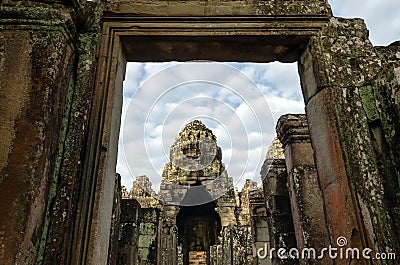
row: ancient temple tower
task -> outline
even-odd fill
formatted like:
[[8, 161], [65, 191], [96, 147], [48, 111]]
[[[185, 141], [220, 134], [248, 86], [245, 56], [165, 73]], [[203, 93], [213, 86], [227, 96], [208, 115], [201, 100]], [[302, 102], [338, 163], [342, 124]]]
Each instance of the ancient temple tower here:
[[195, 120], [186, 125], [176, 138], [170, 150], [170, 161], [165, 165], [162, 177], [162, 183], [160, 189], [161, 199], [171, 204], [190, 206], [198, 205], [213, 201], [222, 195], [233, 187], [227, 176], [224, 165], [221, 160], [222, 156], [221, 148], [217, 146], [216, 137], [201, 121]]
[[[249, 234], [249, 221], [240, 217], [247, 216], [241, 214], [241, 200], [235, 195], [232, 178], [228, 177], [224, 165], [221, 160], [222, 156], [221, 148], [217, 146], [216, 137], [201, 121], [195, 120], [186, 125], [176, 138], [170, 150], [170, 161], [165, 166], [159, 195], [162, 205], [161, 225], [159, 252], [161, 264], [212, 264], [217, 264], [218, 260], [225, 260], [237, 264], [241, 262], [246, 262], [251, 255]], [[235, 244], [236, 253], [231, 252]], [[255, 185], [254, 183], [248, 182], [247, 186]]]

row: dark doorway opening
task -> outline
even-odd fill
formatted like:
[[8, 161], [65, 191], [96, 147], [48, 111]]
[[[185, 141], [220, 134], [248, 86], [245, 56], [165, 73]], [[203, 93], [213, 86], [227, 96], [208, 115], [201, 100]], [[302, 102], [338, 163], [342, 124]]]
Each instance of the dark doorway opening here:
[[219, 215], [215, 210], [216, 204], [214, 201], [206, 204], [195, 206], [182, 206], [177, 216], [178, 238], [178, 245], [182, 247], [183, 261], [183, 265], [196, 264], [210, 264], [210, 247], [218, 243], [218, 239], [221, 229], [221, 220]]

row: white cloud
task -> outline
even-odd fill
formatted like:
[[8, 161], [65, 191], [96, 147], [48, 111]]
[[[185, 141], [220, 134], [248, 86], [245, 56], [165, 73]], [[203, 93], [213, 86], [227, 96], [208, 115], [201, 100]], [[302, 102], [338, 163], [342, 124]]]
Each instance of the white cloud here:
[[301, 93], [299, 89], [299, 84], [300, 82], [297, 67], [297, 63], [287, 63], [271, 62], [273, 63], [266, 64], [246, 63], [244, 67], [240, 69], [258, 84], [263, 86], [268, 89], [268, 88], [273, 87], [274, 93], [282, 97], [299, 100], [302, 98]]
[[265, 95], [265, 96], [273, 114], [275, 122], [281, 116], [288, 113], [304, 113], [304, 103], [301, 99], [301, 101], [292, 100], [275, 96], [276, 95], [267, 95], [269, 94]]
[[137, 63], [130, 63], [129, 66], [126, 71], [124, 84], [125, 84], [123, 92], [124, 94], [124, 98], [131, 98], [134, 93], [139, 86], [140, 82], [144, 76], [144, 68], [145, 64]]
[[[118, 165], [118, 169], [125, 172], [129, 172], [125, 167], [129, 164], [134, 175], [147, 174], [155, 186], [160, 183], [160, 174], [164, 164], [168, 161], [169, 148], [180, 129], [190, 120], [196, 118], [202, 119], [206, 124], [217, 136], [223, 152], [223, 160], [232, 176], [255, 175], [257, 165], [263, 161], [265, 149], [254, 153], [254, 149], [268, 144], [272, 140], [273, 130], [273, 119], [263, 95], [256, 86], [246, 77], [235, 69], [222, 64], [186, 65], [180, 65], [174, 66], [174, 71], [166, 70], [144, 82], [140, 80], [147, 77], [150, 73], [149, 69], [161, 69], [160, 64], [153, 67], [147, 63], [143, 67], [145, 73], [134, 82], [143, 86], [136, 90], [131, 102], [132, 106], [127, 108], [127, 98], [124, 102], [123, 125], [121, 144], [129, 155], [124, 162]], [[131, 177], [124, 178], [123, 184], [131, 187]], [[195, 82], [188, 83], [184, 80], [199, 80]], [[187, 67], [194, 67], [194, 71], [187, 70]], [[251, 168], [243, 167], [247, 163]], [[134, 69], [141, 69], [136, 64]], [[130, 63], [127, 72], [134, 72], [129, 69]], [[118, 159], [124, 158], [121, 154]], [[138, 148], [144, 145], [144, 149]]]

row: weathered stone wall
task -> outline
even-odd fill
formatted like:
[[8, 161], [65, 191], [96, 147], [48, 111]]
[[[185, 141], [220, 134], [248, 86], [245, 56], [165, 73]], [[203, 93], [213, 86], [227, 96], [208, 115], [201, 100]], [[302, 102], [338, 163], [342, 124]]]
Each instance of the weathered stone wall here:
[[[271, 248], [277, 249], [282, 248], [289, 250], [292, 248], [296, 248], [296, 240], [291, 209], [288, 187], [287, 188], [288, 176], [286, 169], [285, 159], [267, 158], [264, 163], [261, 172], [261, 176], [263, 183], [268, 220], [269, 236], [271, 244], [266, 250], [260, 254], [266, 255], [266, 259], [270, 259], [270, 252]], [[298, 260], [288, 259], [281, 259], [278, 257], [276, 252], [272, 252], [272, 264], [297, 264]]]
[[[82, 168], [81, 160], [82, 140], [86, 134], [85, 126], [88, 114], [90, 96], [95, 66], [93, 55], [97, 52], [95, 43], [88, 42], [91, 38], [76, 29], [79, 19], [85, 20], [80, 12], [85, 4], [77, 1], [59, 1], [55, 3], [36, 1], [1, 1], [0, 6], [0, 101], [1, 151], [0, 164], [1, 178], [0, 193], [2, 197], [0, 207], [2, 239], [0, 245], [0, 257], [2, 264], [54, 262], [64, 264], [68, 258], [68, 250], [71, 243], [71, 235], [76, 207], [76, 190], [80, 179], [75, 177]], [[78, 30], [87, 30], [82, 22]]]
[[231, 265], [252, 264], [252, 240], [250, 226], [243, 226], [238, 225], [232, 226], [224, 227], [222, 233], [222, 243], [221, 241], [222, 249], [222, 257], [221, 264], [226, 265]]
[[250, 226], [250, 217], [251, 213], [250, 198], [250, 194], [253, 190], [257, 190], [257, 182], [254, 182], [248, 179], [247, 178], [241, 192], [237, 196], [236, 200], [238, 203], [236, 210], [236, 217], [238, 221], [238, 225], [249, 226]]
[[221, 219], [221, 223], [222, 227], [224, 227], [233, 226], [238, 224], [237, 214], [238, 213], [234, 211], [237, 206], [237, 200], [238, 196], [235, 196], [236, 191], [233, 189], [229, 191], [225, 194], [225, 195], [219, 198], [217, 202], [217, 207], [216, 211], [217, 211]]
[[158, 251], [159, 227], [160, 213], [160, 209], [154, 208], [141, 208], [140, 219], [138, 254], [138, 265], [150, 265], [157, 264]]
[[121, 185], [121, 176], [118, 174], [116, 174], [116, 181], [114, 191], [113, 212], [112, 216], [110, 234], [110, 240], [108, 252], [108, 258], [107, 265], [116, 265], [117, 263], [119, 248], [120, 225], [121, 219], [121, 202], [122, 198]]
[[117, 265], [136, 265], [138, 261], [138, 245], [139, 237], [140, 217], [141, 213], [140, 204], [136, 200], [132, 199], [121, 199], [121, 205], [120, 226], [118, 246], [118, 252]]
[[[348, 247], [369, 247], [378, 252], [399, 252], [399, 241], [396, 208], [393, 204], [398, 204], [398, 182], [399, 176], [393, 158], [397, 157], [393, 147], [397, 147], [392, 137], [398, 132], [398, 119], [392, 120], [395, 114], [394, 98], [388, 101], [379, 98], [387, 93], [380, 88], [379, 79], [387, 87], [396, 87], [396, 79], [394, 74], [389, 73], [395, 69], [392, 64], [386, 64], [376, 52], [368, 39], [368, 32], [363, 21], [359, 19], [348, 19], [332, 18], [330, 22], [318, 35], [312, 38], [300, 61], [299, 66], [303, 92], [306, 104], [306, 110], [319, 179], [323, 195], [326, 218], [329, 229], [332, 246], [337, 238], [343, 236], [348, 239]], [[389, 80], [384, 81], [380, 77], [389, 75]]]
[[123, 198], [130, 199], [135, 199], [140, 205], [139, 227], [138, 231], [139, 231], [137, 255], [137, 264], [144, 265], [157, 264], [159, 252], [159, 241], [161, 218], [161, 205], [156, 197], [157, 195], [153, 189], [152, 184], [148, 177], [143, 175], [144, 176], [137, 176], [134, 181], [131, 189], [129, 193], [125, 189]]
[[374, 117], [368, 117], [370, 129], [374, 135], [375, 141], [374, 147], [383, 176], [384, 174], [385, 191], [387, 195], [387, 199], [388, 207], [394, 220], [395, 229], [397, 232], [397, 240], [400, 241], [400, 160], [400, 67], [400, 43], [396, 42], [387, 47], [377, 47], [376, 51], [381, 58], [384, 64], [373, 83], [372, 88], [373, 93], [369, 95], [371, 104], [369, 108], [372, 112], [375, 107], [376, 109]]

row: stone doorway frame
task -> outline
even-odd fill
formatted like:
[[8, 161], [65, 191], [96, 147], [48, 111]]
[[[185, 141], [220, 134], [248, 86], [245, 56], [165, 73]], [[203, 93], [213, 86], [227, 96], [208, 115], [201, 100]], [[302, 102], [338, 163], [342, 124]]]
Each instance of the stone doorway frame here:
[[[239, 17], [231, 17], [223, 19], [216, 17], [173, 18], [167, 19], [163, 18], [133, 17], [115, 17], [115, 13], [109, 17], [104, 16], [103, 35], [100, 50], [98, 70], [94, 93], [94, 101], [90, 126], [92, 131], [90, 135], [94, 136], [89, 143], [90, 149], [88, 156], [89, 161], [99, 160], [86, 168], [86, 175], [97, 176], [97, 180], [92, 182], [91, 187], [84, 190], [94, 190], [96, 195], [87, 193], [86, 199], [94, 198], [92, 214], [82, 219], [77, 227], [78, 231], [77, 238], [85, 238], [84, 233], [89, 233], [81, 228], [91, 227], [90, 235], [85, 236], [92, 246], [82, 251], [90, 251], [82, 254], [95, 264], [105, 264], [106, 258], [102, 253], [107, 253], [107, 243], [109, 231], [113, 197], [110, 193], [113, 189], [122, 103], [122, 89], [127, 61], [144, 61], [153, 62], [174, 60], [181, 61], [197, 60], [270, 62], [277, 60], [284, 62], [294, 62], [300, 59], [300, 55], [305, 48], [311, 36], [315, 35], [328, 21], [328, 17], [317, 16], [311, 24], [306, 27], [301, 23], [305, 17], [290, 18], [285, 21], [286, 26], [276, 31], [278, 25], [274, 22], [274, 18], [270, 18], [269, 30], [265, 30], [267, 24], [265, 16], [243, 18]], [[202, 55], [198, 56], [188, 48], [195, 46], [195, 51], [199, 50], [200, 46], [204, 48]], [[235, 48], [242, 45], [248, 48], [240, 54]], [[87, 223], [98, 219], [95, 225]], [[137, 46], [141, 49], [136, 55], [135, 52]], [[97, 132], [92, 128], [103, 128]], [[166, 49], [156, 49], [164, 45]], [[211, 30], [209, 24], [214, 26]]]
[[[327, 209], [326, 214], [334, 219], [328, 224], [339, 232], [333, 231], [332, 237], [339, 235], [342, 231], [346, 231], [346, 235], [355, 229], [360, 232], [358, 240], [363, 246], [367, 245], [364, 226], [359, 212], [354, 210], [359, 208], [356, 196], [349, 184], [340, 142], [340, 133], [336, 123], [338, 117], [332, 116], [333, 101], [328, 100], [331, 95], [322, 95], [321, 89], [335, 85], [341, 87], [342, 83], [335, 83], [336, 79], [331, 79], [330, 66], [314, 63], [323, 55], [310, 44], [311, 39], [319, 34], [324, 27], [329, 27], [331, 16], [330, 8], [325, 0], [320, 1], [276, 1], [270, 6], [259, 2], [251, 4], [235, 1], [229, 2], [229, 11], [223, 1], [210, 2], [199, 14], [193, 9], [194, 1], [177, 2], [153, 1], [138, 3], [130, 3], [123, 1], [109, 5], [103, 19], [103, 28], [98, 66], [89, 131], [88, 151], [86, 155], [84, 178], [89, 180], [83, 186], [84, 198], [80, 204], [81, 212], [89, 212], [78, 217], [73, 248], [81, 254], [74, 256], [74, 263], [106, 264], [112, 208], [114, 180], [122, 103], [122, 88], [127, 61], [143, 61], [147, 62], [201, 60], [252, 62], [269, 62], [273, 61], [290, 62], [298, 61], [303, 92], [310, 125], [310, 132], [316, 155], [322, 157], [316, 161], [320, 177], [327, 179], [333, 171], [338, 175], [339, 182], [344, 186], [339, 207], [350, 200], [353, 204], [342, 212], [348, 223], [341, 227], [342, 220], [332, 208]], [[308, 104], [318, 92], [328, 105]], [[325, 131], [332, 129], [324, 139], [313, 137], [320, 128]], [[309, 11], [299, 11], [305, 6], [310, 7]], [[335, 194], [337, 190], [327, 190], [330, 195]], [[338, 158], [336, 165], [332, 158]]]

